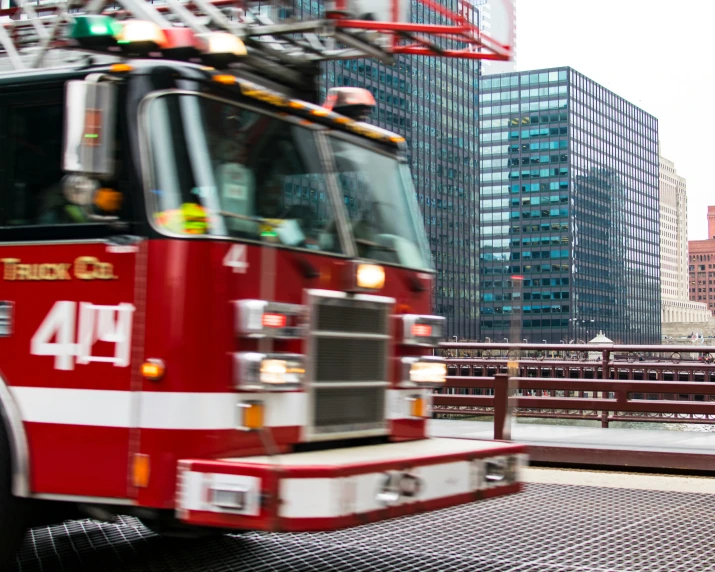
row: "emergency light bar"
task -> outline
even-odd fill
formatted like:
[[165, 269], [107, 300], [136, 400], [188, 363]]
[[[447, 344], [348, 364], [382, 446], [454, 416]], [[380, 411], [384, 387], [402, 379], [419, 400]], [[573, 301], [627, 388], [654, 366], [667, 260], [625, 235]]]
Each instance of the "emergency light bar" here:
[[162, 55], [176, 59], [185, 59], [200, 58], [206, 65], [221, 66], [236, 61], [248, 53], [241, 39], [227, 32], [212, 32], [195, 35], [191, 29], [174, 27], [165, 29], [151, 21], [139, 20], [118, 21], [109, 16], [91, 15], [80, 15], [75, 17], [74, 22], [69, 32], [69, 40], [77, 46], [91, 50], [105, 50], [111, 52], [121, 52], [127, 55], [144, 56], [160, 51]]

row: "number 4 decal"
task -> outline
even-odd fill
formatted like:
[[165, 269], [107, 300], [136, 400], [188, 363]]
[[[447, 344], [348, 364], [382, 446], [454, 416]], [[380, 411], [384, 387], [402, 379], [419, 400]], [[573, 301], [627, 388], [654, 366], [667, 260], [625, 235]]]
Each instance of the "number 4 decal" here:
[[[124, 303], [114, 306], [99, 305], [83, 302], [79, 303], [79, 327], [75, 339], [77, 308], [77, 303], [72, 301], [57, 301], [31, 339], [30, 353], [34, 355], [55, 356], [55, 369], [64, 370], [73, 370], [75, 363], [86, 364], [93, 362], [113, 363], [116, 367], [125, 367], [129, 365], [131, 343], [133, 304]], [[114, 356], [92, 356], [92, 347], [98, 340], [115, 344]]]
[[240, 273], [245, 274], [249, 266], [247, 259], [247, 250], [246, 245], [235, 244], [231, 247], [224, 258], [223, 262], [224, 266], [231, 267], [233, 268], [234, 273]]

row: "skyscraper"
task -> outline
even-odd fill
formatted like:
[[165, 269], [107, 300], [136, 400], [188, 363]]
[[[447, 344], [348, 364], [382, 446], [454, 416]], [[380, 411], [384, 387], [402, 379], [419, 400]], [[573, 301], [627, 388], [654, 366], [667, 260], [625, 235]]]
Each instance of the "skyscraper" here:
[[[437, 273], [435, 297], [435, 312], [447, 318], [449, 337], [456, 335], [464, 339], [476, 339], [478, 335], [478, 161], [477, 100], [479, 61], [432, 57], [399, 56], [395, 65], [388, 65], [369, 59], [330, 62], [325, 65], [324, 87], [353, 86], [370, 89], [378, 104], [369, 122], [403, 135], [408, 143], [411, 167], [418, 201], [422, 210]], [[305, 19], [319, 17], [324, 4], [315, 0], [294, 0], [294, 11], [297, 18]], [[444, 23], [441, 17], [421, 4], [412, 3], [411, 21], [422, 23]], [[472, 0], [441, 0], [444, 6], [473, 18], [477, 17]]]
[[663, 323], [676, 322], [706, 322], [712, 316], [706, 303], [689, 300], [688, 279], [687, 202], [686, 180], [677, 173], [674, 163], [661, 155], [659, 183], [660, 192], [661, 262], [661, 286], [662, 306], [661, 313]]
[[657, 119], [571, 68], [557, 68], [484, 77], [480, 83], [481, 186], [480, 191], [480, 259], [482, 336], [497, 340], [508, 336], [513, 322], [521, 324], [520, 338], [552, 342], [589, 339], [601, 330], [611, 339], [624, 343], [654, 343], [660, 341], [660, 260]]

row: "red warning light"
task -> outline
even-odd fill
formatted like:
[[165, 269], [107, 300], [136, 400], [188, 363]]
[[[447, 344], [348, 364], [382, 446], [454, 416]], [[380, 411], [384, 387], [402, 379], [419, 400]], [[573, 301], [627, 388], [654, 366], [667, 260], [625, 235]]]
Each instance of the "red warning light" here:
[[432, 326], [428, 324], [413, 324], [411, 330], [412, 335], [416, 337], [430, 337], [432, 334]]
[[513, 275], [512, 274], [511, 279], [516, 281], [520, 281], [524, 280], [524, 276], [522, 275]]
[[287, 323], [287, 319], [286, 315], [274, 313], [264, 313], [262, 316], [262, 326], [270, 328], [284, 328]]

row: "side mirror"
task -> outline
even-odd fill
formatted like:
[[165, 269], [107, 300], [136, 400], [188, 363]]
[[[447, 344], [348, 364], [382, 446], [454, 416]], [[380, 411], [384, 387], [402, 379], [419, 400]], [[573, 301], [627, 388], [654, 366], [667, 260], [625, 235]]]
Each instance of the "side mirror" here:
[[63, 168], [65, 172], [105, 178], [111, 177], [114, 173], [114, 151], [116, 86], [107, 82], [99, 82], [100, 76], [96, 75], [83, 80], [69, 81], [66, 85], [66, 110], [64, 142]]

